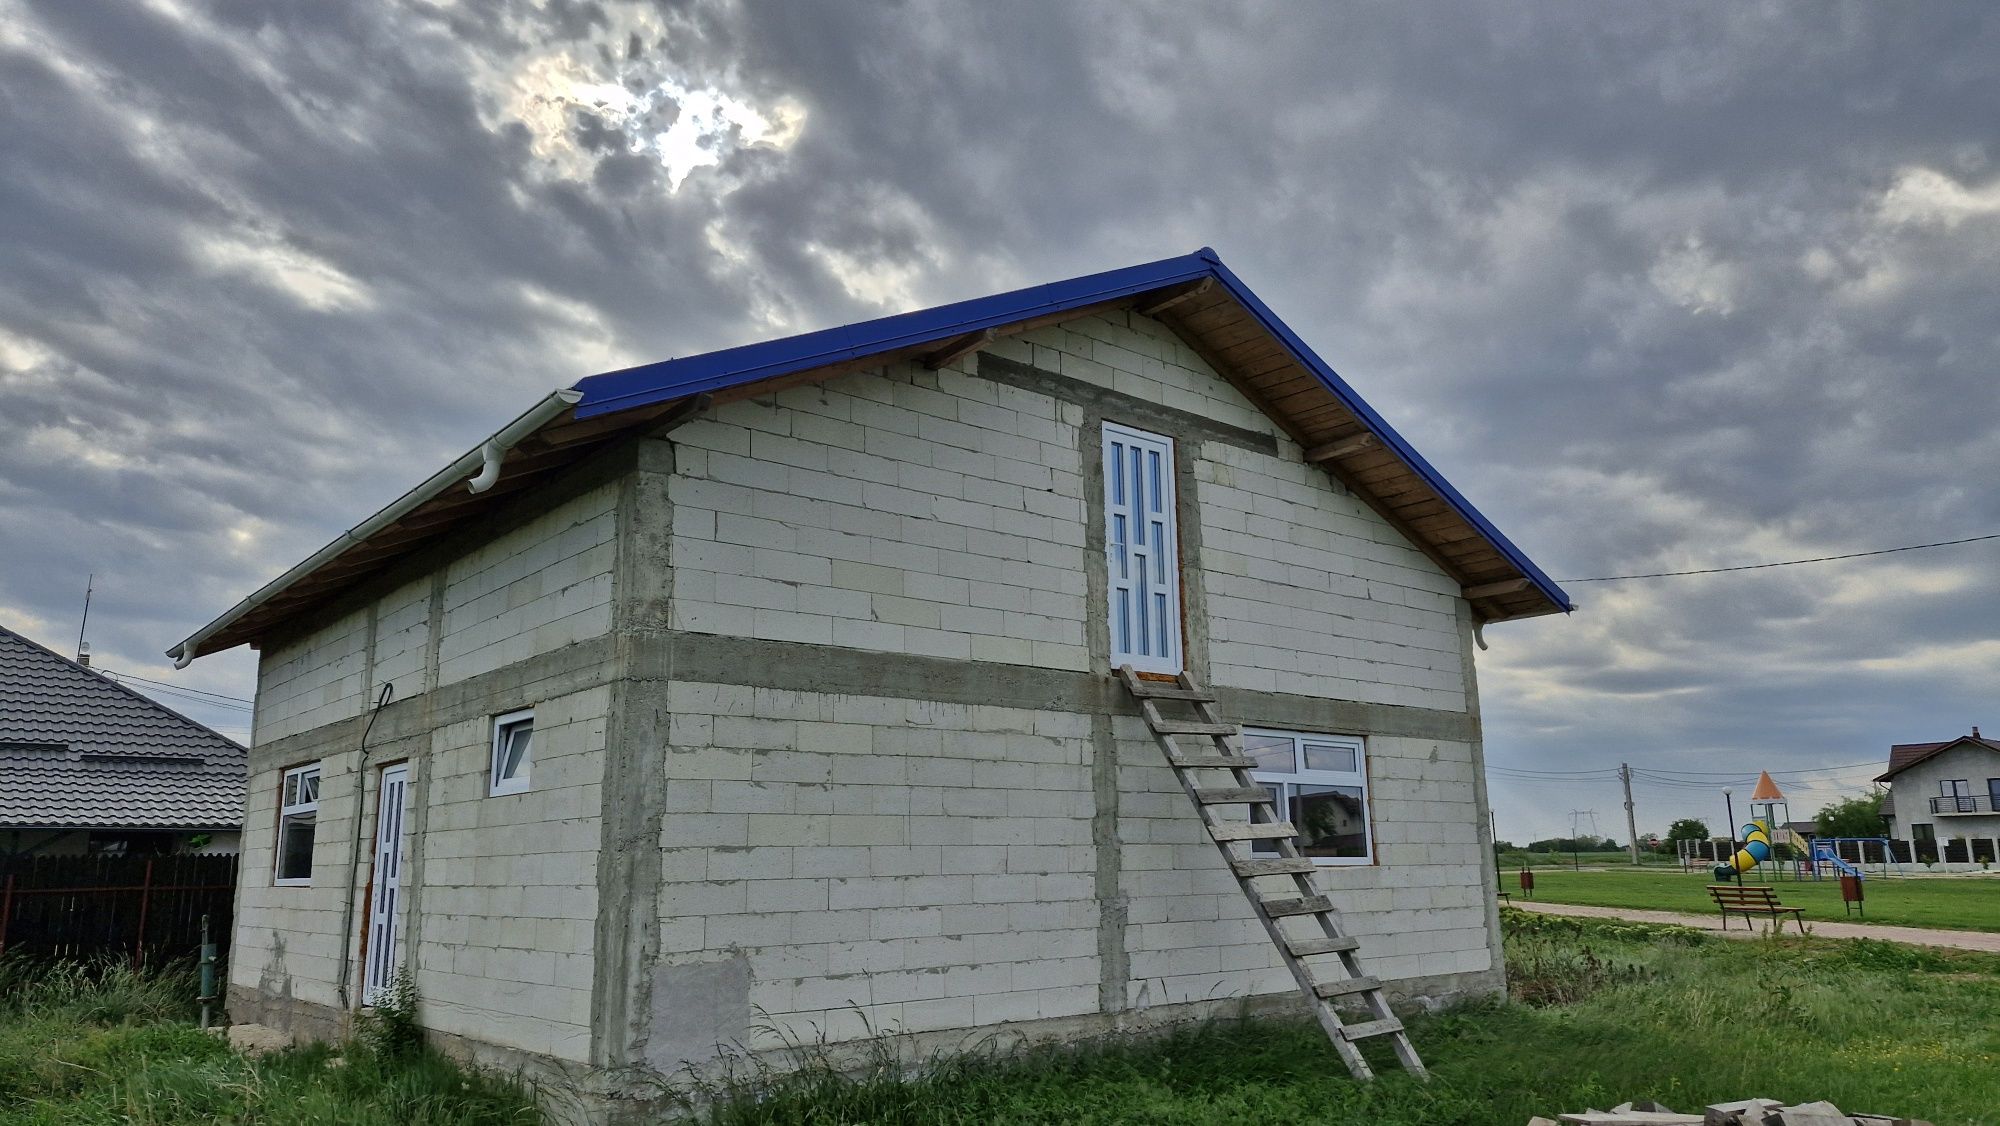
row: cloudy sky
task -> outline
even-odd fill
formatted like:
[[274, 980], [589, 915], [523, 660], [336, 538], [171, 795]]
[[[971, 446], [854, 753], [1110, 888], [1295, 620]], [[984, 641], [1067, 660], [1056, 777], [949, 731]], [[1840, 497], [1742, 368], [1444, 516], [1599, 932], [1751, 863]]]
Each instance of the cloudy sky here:
[[[990, 3], [404, 3], [0, 0], [0, 622], [68, 651], [87, 573], [97, 574], [90, 635], [102, 666], [225, 697], [251, 694], [252, 656], [241, 649], [173, 674], [161, 651], [557, 386], [595, 371], [1213, 247], [1553, 575], [1570, 578], [1747, 563], [2000, 532], [2000, 14], [1984, 3], [1771, 5]], [[1802, 815], [1871, 776], [1888, 743], [2000, 727], [2000, 542], [1715, 578], [1574, 584], [1578, 615], [1494, 627], [1480, 665], [1499, 831], [1518, 840], [1567, 829], [1572, 808], [1623, 836], [1616, 782], [1510, 772], [1591, 772], [1625, 762], [1697, 785], [1641, 784], [1641, 831], [1693, 812], [1720, 826], [1720, 777], [1786, 769]], [[244, 709], [162, 695], [234, 735], [247, 733]]]

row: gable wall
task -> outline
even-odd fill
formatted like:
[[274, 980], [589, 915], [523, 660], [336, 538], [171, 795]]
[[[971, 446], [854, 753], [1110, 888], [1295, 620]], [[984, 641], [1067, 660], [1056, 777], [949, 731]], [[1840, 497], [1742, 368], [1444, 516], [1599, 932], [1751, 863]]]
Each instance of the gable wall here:
[[[1090, 630], [1103, 614], [1086, 596], [1086, 523], [1101, 505], [1085, 494], [1099, 438], [1078, 402], [980, 377], [975, 356], [935, 374], [911, 364], [729, 404], [675, 432], [673, 626], [694, 632], [1076, 670], [1091, 668]], [[1215, 441], [1201, 442], [1182, 494], [1196, 498], [1202, 543], [1192, 560], [1209, 592], [1204, 631], [1209, 675], [1219, 685], [1429, 707], [1462, 708], [1454, 582], [1373, 512], [1312, 466], [1266, 417], [1153, 319], [1112, 313], [997, 341], [990, 351], [1083, 386], [1103, 388], [1266, 437], [1275, 454]]]

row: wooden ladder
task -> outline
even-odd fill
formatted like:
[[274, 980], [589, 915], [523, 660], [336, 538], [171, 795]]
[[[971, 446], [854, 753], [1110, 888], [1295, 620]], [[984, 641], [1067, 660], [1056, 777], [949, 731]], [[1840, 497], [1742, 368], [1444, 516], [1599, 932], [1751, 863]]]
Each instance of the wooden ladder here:
[[[1369, 1037], [1388, 1036], [1405, 1071], [1426, 1078], [1426, 1070], [1403, 1025], [1390, 1008], [1378, 980], [1363, 973], [1356, 938], [1343, 934], [1332, 902], [1313, 883], [1317, 866], [1295, 846], [1296, 829], [1282, 818], [1268, 790], [1249, 777], [1256, 761], [1243, 753], [1238, 726], [1222, 719], [1215, 708], [1216, 697], [1183, 671], [1172, 683], [1141, 679], [1128, 664], [1118, 671], [1211, 837], [1333, 1045], [1355, 1079], [1372, 1080], [1373, 1072], [1355, 1043]], [[1360, 997], [1372, 1019], [1344, 1025], [1334, 1003], [1343, 997]], [[1198, 717], [1192, 720], [1164, 718], [1159, 704], [1172, 700], [1192, 705]], [[1200, 737], [1211, 741], [1207, 749], [1191, 754], [1176, 743], [1176, 737]], [[1197, 785], [1195, 774], [1228, 774], [1233, 784], [1223, 787]], [[1248, 820], [1218, 817], [1217, 809], [1230, 806], [1248, 806]], [[1276, 856], [1252, 855], [1257, 841], [1272, 842]], [[1280, 879], [1293, 883], [1268, 895], [1265, 889]], [[1329, 974], [1336, 961], [1344, 972], [1338, 978]]]

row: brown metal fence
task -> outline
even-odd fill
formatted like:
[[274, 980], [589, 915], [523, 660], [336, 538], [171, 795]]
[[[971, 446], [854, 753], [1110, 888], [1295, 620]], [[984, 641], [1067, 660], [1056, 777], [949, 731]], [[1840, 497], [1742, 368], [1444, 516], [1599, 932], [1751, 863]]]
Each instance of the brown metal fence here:
[[235, 856], [46, 856], [0, 861], [0, 954], [44, 958], [86, 958], [120, 953], [140, 963], [197, 955], [203, 914], [209, 915], [212, 939], [225, 948], [230, 934], [237, 865]]

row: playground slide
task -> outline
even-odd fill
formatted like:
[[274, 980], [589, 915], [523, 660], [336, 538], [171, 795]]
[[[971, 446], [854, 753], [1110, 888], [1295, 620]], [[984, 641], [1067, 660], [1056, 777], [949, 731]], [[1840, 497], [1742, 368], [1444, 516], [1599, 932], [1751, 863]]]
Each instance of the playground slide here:
[[1844, 875], [1860, 877], [1864, 875], [1859, 867], [1839, 857], [1836, 850], [1829, 844], [1823, 847], [1816, 844], [1813, 856], [1814, 865], [1828, 864]]
[[1716, 880], [1728, 880], [1740, 872], [1745, 872], [1771, 857], [1772, 853], [1767, 824], [1760, 820], [1747, 823], [1740, 828], [1746, 845], [1735, 853], [1730, 862], [1716, 865], [1713, 871]]

